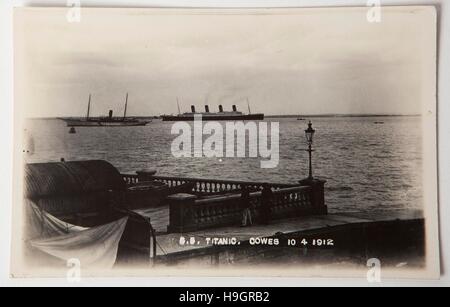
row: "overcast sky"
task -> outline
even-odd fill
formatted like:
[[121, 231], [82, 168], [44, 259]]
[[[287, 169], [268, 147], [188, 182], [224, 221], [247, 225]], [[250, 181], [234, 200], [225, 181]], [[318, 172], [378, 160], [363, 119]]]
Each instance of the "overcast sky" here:
[[263, 112], [267, 114], [312, 114], [345, 113], [420, 114], [424, 103], [433, 98], [434, 50], [434, 25], [431, 11], [414, 8], [406, 9], [383, 9], [381, 23], [375, 24], [366, 21], [367, 8], [351, 9], [282, 10], [277, 14], [260, 13], [251, 15], [230, 11], [220, 14], [190, 13], [181, 15], [169, 11], [141, 10], [113, 10], [83, 9], [80, 23], [67, 23], [65, 9], [28, 9], [16, 12], [16, 100], [27, 105], [26, 117], [79, 116], [85, 115], [89, 93], [93, 95], [92, 115], [105, 115], [109, 109], [122, 114], [126, 92], [130, 94], [129, 115], [151, 115], [177, 113], [176, 97], [178, 97], [183, 111], [188, 111], [190, 105], [195, 104], [199, 110], [207, 101], [213, 111], [222, 103], [227, 110], [234, 104], [246, 111], [246, 97], [250, 100], [253, 112]]

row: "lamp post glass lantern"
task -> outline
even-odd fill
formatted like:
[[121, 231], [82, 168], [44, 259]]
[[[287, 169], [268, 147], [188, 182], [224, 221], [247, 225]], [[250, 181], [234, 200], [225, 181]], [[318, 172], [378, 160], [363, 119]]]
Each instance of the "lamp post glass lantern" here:
[[308, 129], [305, 130], [305, 134], [308, 146], [308, 149], [306, 150], [309, 154], [309, 175], [308, 179], [313, 179], [312, 168], [312, 154], [313, 150], [312, 149], [313, 139], [315, 132], [315, 131], [312, 127], [312, 123], [310, 120], [308, 124]]

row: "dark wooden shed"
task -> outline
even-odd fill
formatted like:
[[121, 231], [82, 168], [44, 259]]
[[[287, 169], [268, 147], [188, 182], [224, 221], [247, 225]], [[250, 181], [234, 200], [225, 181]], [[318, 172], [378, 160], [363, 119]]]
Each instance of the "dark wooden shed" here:
[[27, 164], [25, 168], [25, 197], [32, 200], [43, 210], [67, 222], [82, 226], [94, 226], [107, 222], [112, 218], [116, 218], [117, 214], [111, 209], [111, 198], [120, 199], [120, 195], [126, 191], [126, 185], [122, 176], [116, 168], [108, 162], [99, 160], [94, 160], [90, 161], [49, 163]]

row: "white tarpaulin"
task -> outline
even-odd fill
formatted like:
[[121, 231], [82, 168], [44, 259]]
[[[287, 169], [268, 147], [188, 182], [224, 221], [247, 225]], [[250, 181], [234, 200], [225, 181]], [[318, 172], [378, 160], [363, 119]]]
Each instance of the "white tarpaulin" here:
[[117, 221], [102, 226], [91, 228], [83, 228], [72, 225], [59, 220], [52, 216], [39, 210], [34, 204], [30, 204], [32, 211], [31, 216], [34, 216], [33, 228], [38, 232], [38, 237], [30, 241], [31, 246], [53, 256], [66, 261], [70, 259], [76, 259], [80, 261], [82, 267], [94, 267], [97, 269], [105, 269], [112, 268], [116, 261], [119, 242], [125, 229], [129, 217], [125, 217]]
[[73, 225], [60, 220], [44, 211], [40, 210], [34, 203], [29, 200], [25, 200], [26, 212], [26, 218], [27, 216], [26, 225], [27, 229], [26, 236], [27, 241], [35, 239], [40, 239], [49, 238], [61, 235], [83, 231], [89, 229], [82, 227]]

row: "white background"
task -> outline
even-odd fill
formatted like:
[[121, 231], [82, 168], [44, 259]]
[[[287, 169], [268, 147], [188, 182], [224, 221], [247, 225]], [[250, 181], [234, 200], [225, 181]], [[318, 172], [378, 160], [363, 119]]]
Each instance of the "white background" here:
[[[438, 5], [440, 12], [439, 55], [439, 88], [438, 95], [439, 123], [438, 127], [439, 145], [440, 222], [443, 270], [443, 275], [440, 281], [389, 281], [385, 280], [380, 284], [369, 284], [363, 275], [360, 279], [308, 279], [286, 278], [160, 278], [132, 279], [128, 278], [112, 279], [82, 279], [80, 286], [228, 286], [354, 286], [450, 286], [450, 224], [450, 189], [448, 189], [450, 182], [450, 139], [450, 102], [450, 0], [419, 0], [415, 1], [401, 0], [393, 1], [381, 0], [382, 5]], [[68, 0], [28, 1], [0, 0], [0, 72], [1, 76], [0, 89], [0, 197], [0, 286], [72, 286], [64, 280], [45, 279], [33, 280], [17, 280], [9, 278], [11, 218], [12, 174], [13, 93], [12, 8], [20, 6], [67, 6]], [[177, 7], [305, 7], [340, 6], [367, 6], [368, 0], [281, 0], [275, 1], [265, 0], [229, 0], [225, 1], [215, 0], [182, 0], [148, 1], [143, 0], [125, 1], [114, 0], [108, 1], [81, 0], [81, 5], [85, 7], [160, 7], [164, 6]]]

